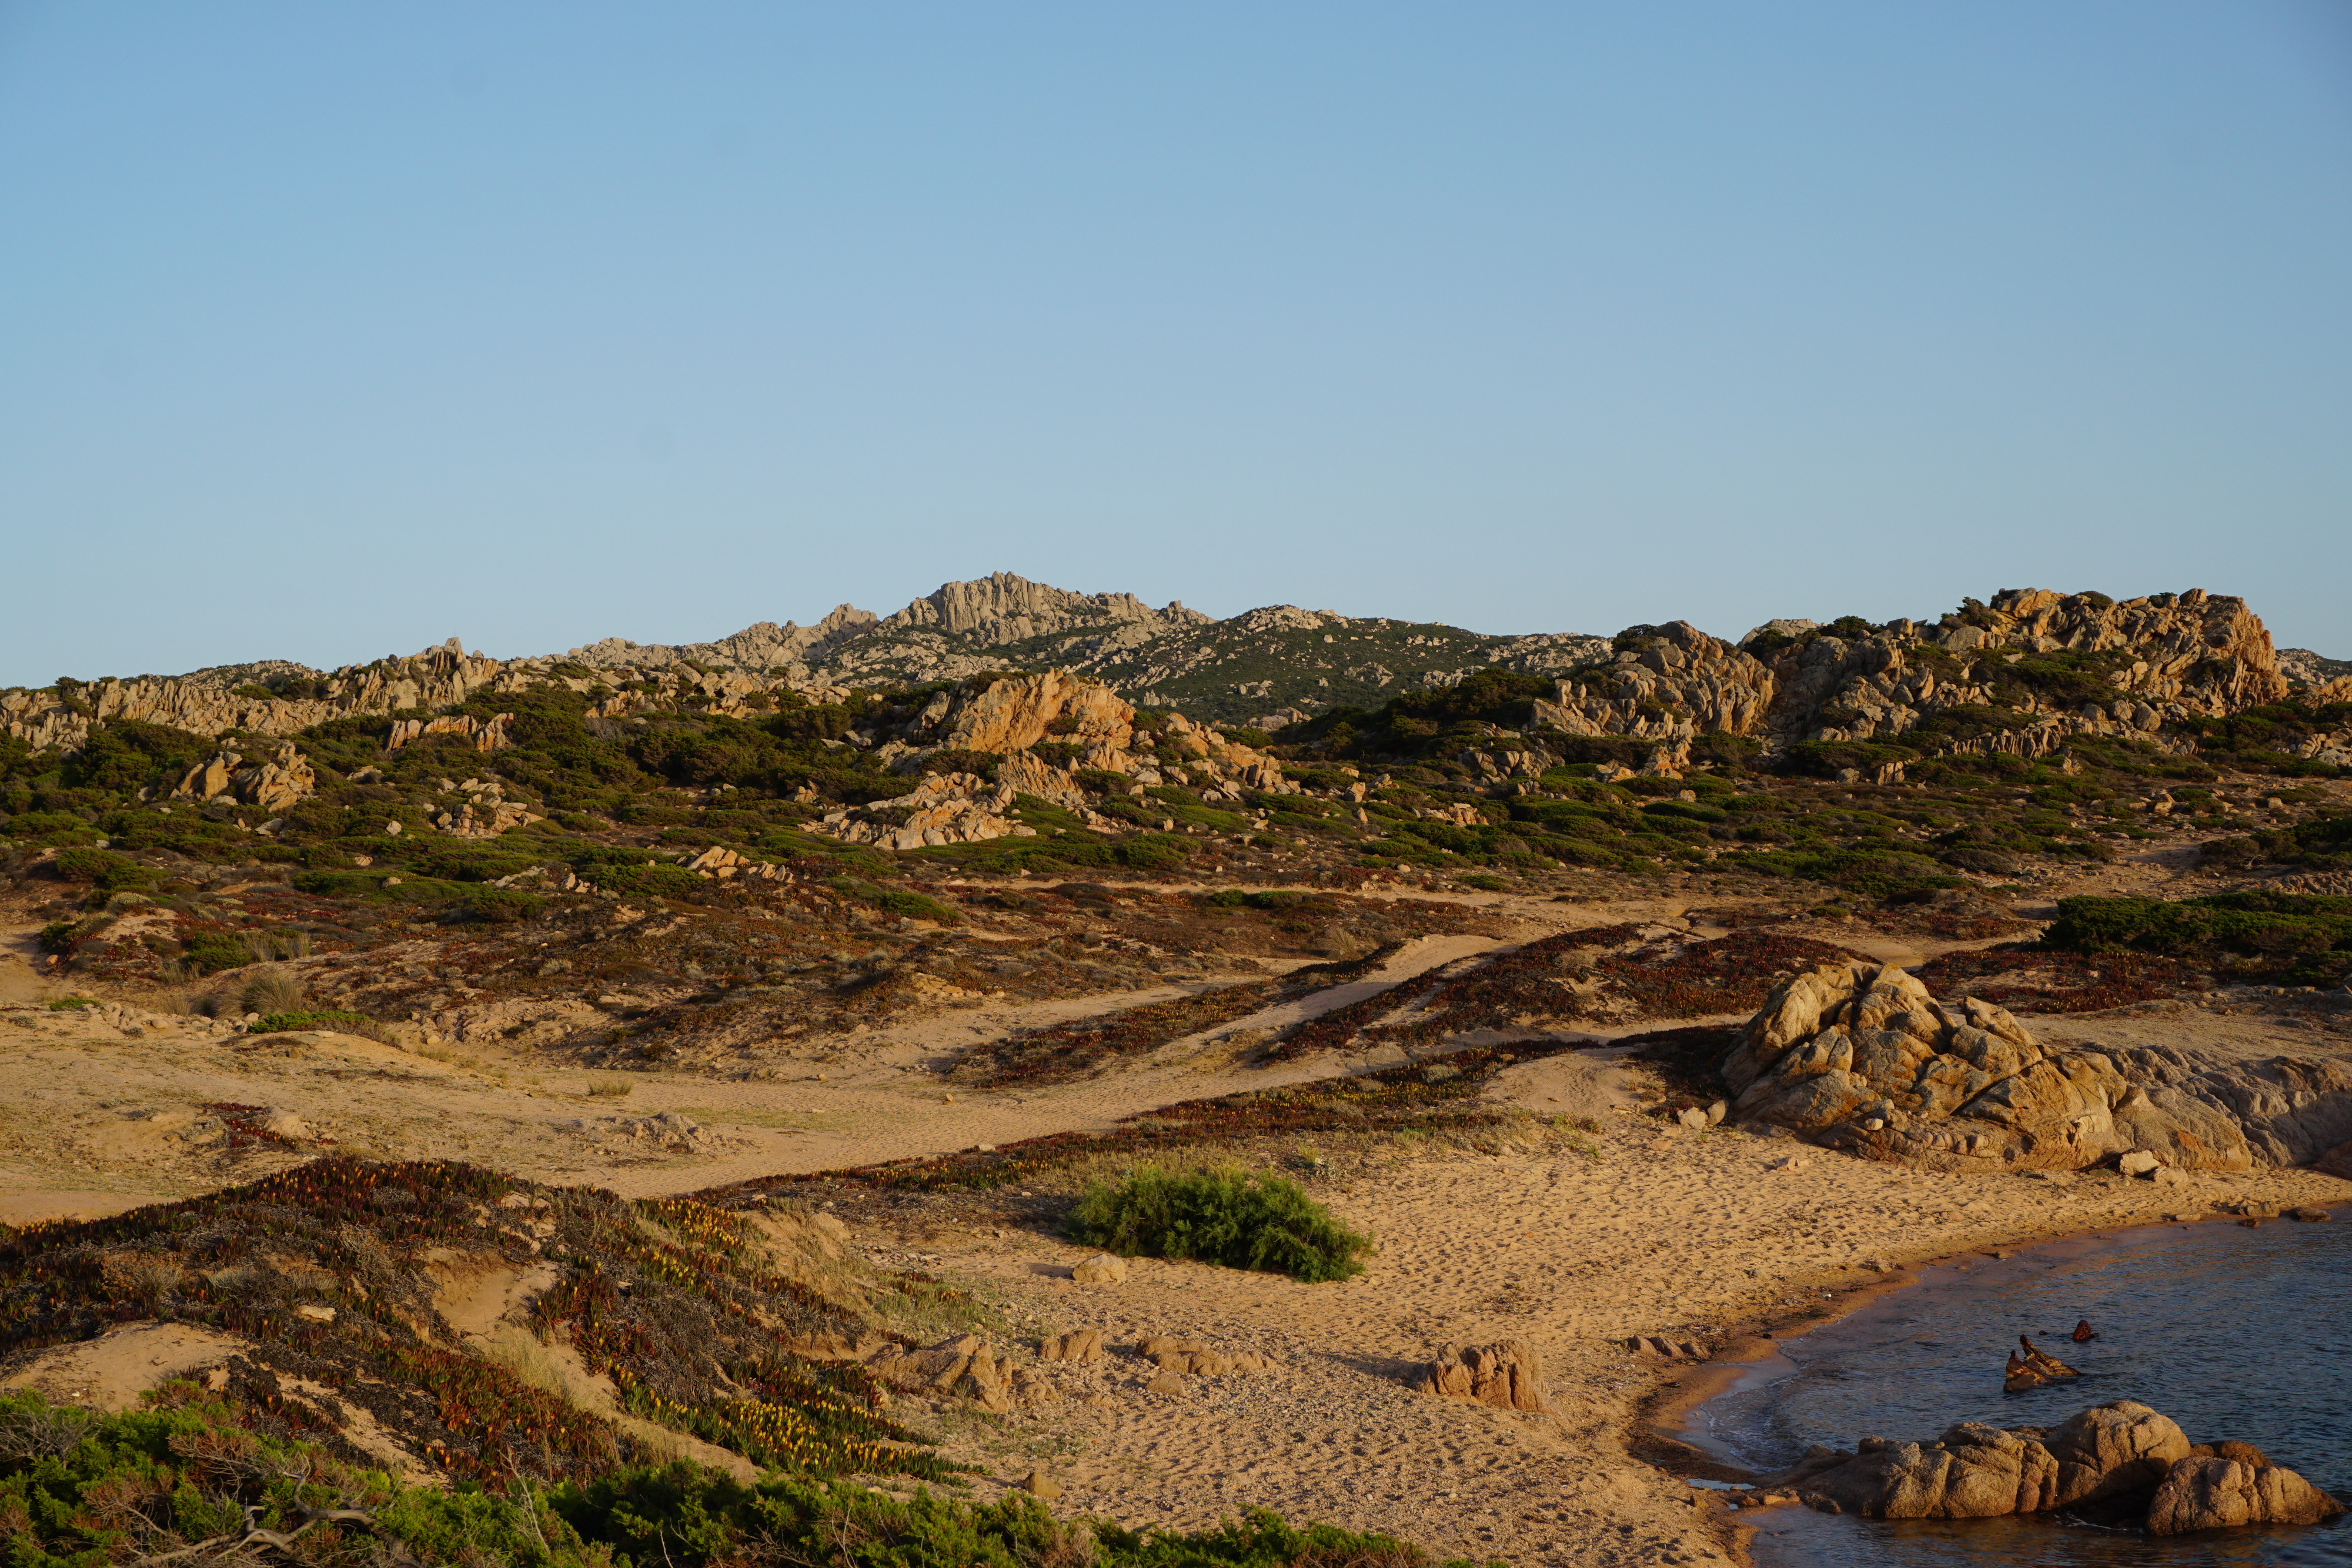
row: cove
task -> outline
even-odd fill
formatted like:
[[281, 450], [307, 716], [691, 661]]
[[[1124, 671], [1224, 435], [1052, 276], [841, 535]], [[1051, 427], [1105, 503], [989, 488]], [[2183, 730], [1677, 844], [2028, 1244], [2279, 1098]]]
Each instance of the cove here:
[[[2172, 1416], [2194, 1441], [2248, 1440], [2337, 1497], [2352, 1501], [2352, 1224], [2272, 1220], [2252, 1229], [2223, 1221], [2099, 1234], [2028, 1247], [2009, 1259], [1969, 1258], [1923, 1270], [1920, 1281], [1794, 1340], [1687, 1416], [1679, 1437], [1727, 1461], [1763, 1472], [1789, 1465], [1814, 1442], [1848, 1449], [1864, 1435], [1924, 1441], [1963, 1420], [2053, 1427], [2084, 1407], [2126, 1397]], [[2159, 1539], [2043, 1516], [1962, 1521], [1877, 1521], [1780, 1507], [1742, 1516], [1759, 1531], [1750, 1550], [1759, 1568], [2352, 1568], [2352, 1531], [2344, 1521], [2315, 1527], [2223, 1531]], [[2080, 1381], [2013, 1396], [2002, 1394], [2001, 1365], [2021, 1333], [2084, 1372]], [[2101, 1337], [2079, 1345], [2067, 1338], [2078, 1319], [2088, 1319]]]

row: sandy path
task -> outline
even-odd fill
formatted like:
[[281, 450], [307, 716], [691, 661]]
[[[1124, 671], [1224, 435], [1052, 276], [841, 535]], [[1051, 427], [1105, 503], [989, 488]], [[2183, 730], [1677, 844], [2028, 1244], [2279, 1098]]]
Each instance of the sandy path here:
[[0, 928], [0, 1005], [44, 1001], [51, 997], [65, 994], [64, 988], [40, 972], [41, 955], [37, 941], [38, 926]]
[[[204, 1031], [180, 1017], [121, 1010], [57, 1013], [24, 1005], [0, 1009], [0, 1044], [14, 1059], [0, 1097], [0, 1201], [28, 1216], [88, 1211], [109, 1191], [144, 1200], [241, 1181], [327, 1148], [255, 1148], [227, 1158], [199, 1145], [209, 1106], [228, 1103], [293, 1112], [331, 1145], [380, 1157], [466, 1159], [549, 1182], [593, 1182], [634, 1197], [678, 1192], [767, 1175], [834, 1168], [1113, 1124], [1165, 1103], [1327, 1076], [1328, 1063], [1292, 1062], [1267, 1071], [1185, 1060], [1205, 1039], [1163, 1051], [1142, 1066], [1072, 1084], [982, 1094], [945, 1088], [927, 1068], [948, 1030], [1001, 1031], [1002, 1019], [974, 1025], [957, 1009], [876, 1039], [855, 1068], [793, 1078], [719, 1080], [687, 1073], [589, 1074], [491, 1050], [450, 1062], [328, 1032], [247, 1037]], [[1307, 996], [1277, 1010], [1302, 1019], [1512, 939], [1451, 936], [1412, 943], [1376, 975]], [[1100, 998], [1048, 1005], [1026, 1025], [1101, 1010]], [[675, 1112], [704, 1129], [688, 1140], [651, 1121]], [[627, 1089], [625, 1095], [595, 1095], [594, 1085]], [[1168, 987], [1144, 998], [1184, 994]]]

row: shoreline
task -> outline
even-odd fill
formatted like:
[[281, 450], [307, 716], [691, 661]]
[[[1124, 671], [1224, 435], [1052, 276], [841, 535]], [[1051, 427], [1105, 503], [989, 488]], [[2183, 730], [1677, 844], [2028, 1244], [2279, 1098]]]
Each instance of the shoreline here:
[[[1853, 1287], [1829, 1311], [1795, 1334], [1754, 1328], [1732, 1337], [1717, 1356], [1693, 1367], [1642, 1401], [1627, 1443], [1629, 1453], [1675, 1480], [1748, 1481], [1760, 1473], [1720, 1458], [1689, 1438], [1692, 1418], [1708, 1404], [1734, 1391], [1758, 1369], [1779, 1355], [1781, 1344], [1834, 1326], [1890, 1295], [1927, 1283], [1927, 1270], [1958, 1267], [1970, 1260], [2000, 1261], [2072, 1244], [2112, 1242], [2134, 1233], [2237, 1221], [2236, 1216], [2210, 1211], [2192, 1218], [2161, 1218], [2088, 1228], [2055, 1230], [2023, 1240], [1970, 1248], [1900, 1264], [1875, 1282]], [[1755, 1568], [1751, 1546], [1759, 1526], [1748, 1516], [1769, 1514], [1769, 1509], [1724, 1511], [1716, 1516], [1727, 1553], [1743, 1568]], [[2293, 1223], [2281, 1218], [2265, 1223]], [[1801, 1502], [1779, 1505], [1802, 1509]]]

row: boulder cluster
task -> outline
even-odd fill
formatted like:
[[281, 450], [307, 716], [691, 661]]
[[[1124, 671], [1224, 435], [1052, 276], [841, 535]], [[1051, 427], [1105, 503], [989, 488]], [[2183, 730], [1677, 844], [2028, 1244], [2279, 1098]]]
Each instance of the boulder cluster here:
[[[1177, 715], [1166, 721], [1165, 740], [1184, 760], [1165, 762], [1157, 749], [1136, 749], [1135, 709], [1099, 682], [1055, 670], [941, 691], [895, 736], [878, 745], [876, 755], [900, 772], [913, 772], [939, 752], [999, 755], [992, 780], [965, 771], [929, 773], [903, 795], [828, 813], [816, 830], [852, 842], [900, 850], [1036, 834], [1012, 818], [1016, 802], [1024, 794], [1071, 811], [1090, 828], [1117, 831], [1122, 825], [1095, 811], [1076, 776], [1083, 770], [1117, 775], [1135, 792], [1167, 784], [1185, 785], [1211, 803], [1242, 801], [1244, 790], [1280, 794], [1299, 792], [1272, 758]], [[1058, 767], [1025, 748], [1048, 738], [1084, 749]]]
[[2119, 1401], [2085, 1409], [2054, 1429], [1963, 1422], [1927, 1443], [1864, 1437], [1852, 1451], [1816, 1446], [1792, 1469], [1758, 1482], [1758, 1492], [1791, 1494], [1813, 1508], [1885, 1520], [1968, 1519], [2069, 1510], [2114, 1524], [2138, 1524], [2156, 1535], [2251, 1524], [2306, 1524], [2341, 1515], [2345, 1505], [2242, 1442], [2192, 1445], [2178, 1424], [2143, 1403]]

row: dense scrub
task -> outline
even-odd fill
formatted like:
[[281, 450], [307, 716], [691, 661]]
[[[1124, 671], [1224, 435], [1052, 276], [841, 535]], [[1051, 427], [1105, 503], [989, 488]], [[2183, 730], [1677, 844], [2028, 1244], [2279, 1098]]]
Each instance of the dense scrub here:
[[110, 1416], [48, 1405], [36, 1394], [0, 1395], [0, 1516], [17, 1568], [91, 1568], [174, 1561], [203, 1564], [287, 1560], [309, 1568], [374, 1568], [390, 1562], [452, 1568], [702, 1568], [716, 1563], [761, 1568], [821, 1563], [831, 1568], [1034, 1568], [1042, 1563], [1097, 1563], [1103, 1568], [1286, 1568], [1303, 1563], [1429, 1564], [1426, 1555], [1402, 1542], [1318, 1526], [1294, 1528], [1266, 1511], [1193, 1535], [1131, 1531], [1095, 1521], [1057, 1521], [1040, 1502], [1016, 1494], [989, 1504], [921, 1490], [908, 1499], [791, 1470], [772, 1470], [751, 1484], [683, 1460], [656, 1467], [615, 1466], [585, 1479], [495, 1490], [403, 1487], [381, 1471], [351, 1465], [315, 1445], [257, 1428], [252, 1407], [206, 1397], [190, 1383], [168, 1385], [148, 1408]]
[[2058, 920], [2044, 932], [2044, 946], [2087, 954], [2137, 952], [2185, 960], [2214, 974], [2300, 985], [2336, 985], [2352, 976], [2352, 898], [2253, 891], [2175, 901], [2143, 898], [2071, 898], [2060, 901]]

